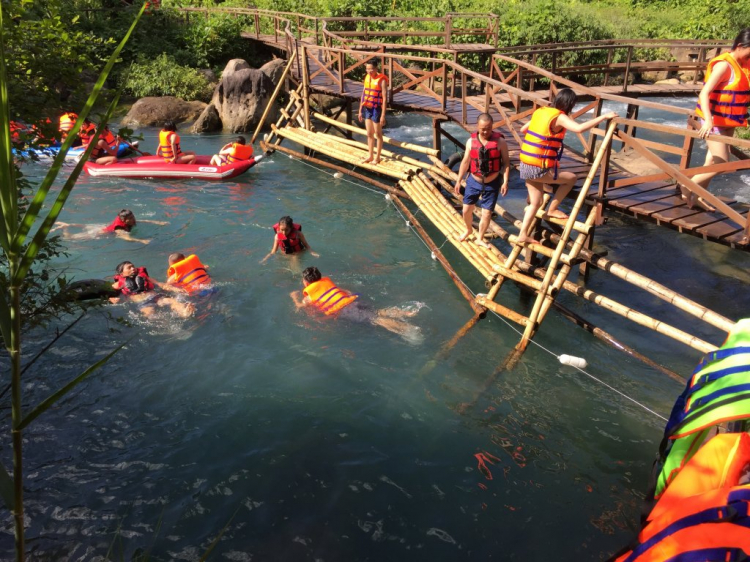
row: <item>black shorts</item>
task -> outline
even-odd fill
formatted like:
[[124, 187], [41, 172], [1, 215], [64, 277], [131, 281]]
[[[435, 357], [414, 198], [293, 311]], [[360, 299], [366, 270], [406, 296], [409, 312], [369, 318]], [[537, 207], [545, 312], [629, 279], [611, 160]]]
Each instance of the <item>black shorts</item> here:
[[367, 323], [372, 323], [378, 314], [373, 308], [355, 301], [345, 307], [339, 312], [338, 317], [356, 322]]

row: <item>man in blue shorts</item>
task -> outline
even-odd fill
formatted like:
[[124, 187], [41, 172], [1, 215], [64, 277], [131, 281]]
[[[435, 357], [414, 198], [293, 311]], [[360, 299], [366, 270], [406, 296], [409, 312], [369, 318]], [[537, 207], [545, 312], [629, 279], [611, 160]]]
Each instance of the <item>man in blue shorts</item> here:
[[499, 193], [505, 196], [507, 192], [509, 173], [509, 159], [507, 143], [501, 133], [493, 131], [493, 120], [489, 114], [483, 113], [477, 118], [477, 132], [472, 134], [466, 146], [465, 154], [460, 166], [454, 190], [456, 195], [460, 195], [461, 184], [468, 171], [463, 201], [463, 218], [467, 230], [457, 239], [462, 242], [468, 239], [473, 234], [473, 208], [478, 204], [482, 210], [479, 228], [475, 243], [485, 248], [489, 247], [484, 238]]
[[[368, 157], [363, 162], [379, 165], [383, 141], [383, 127], [385, 123], [387, 91], [387, 77], [378, 70], [377, 62], [373, 60], [366, 63], [365, 67], [367, 74], [364, 81], [358, 116], [360, 122], [364, 120], [367, 133], [368, 149]], [[377, 143], [377, 149], [374, 157], [373, 151]]]

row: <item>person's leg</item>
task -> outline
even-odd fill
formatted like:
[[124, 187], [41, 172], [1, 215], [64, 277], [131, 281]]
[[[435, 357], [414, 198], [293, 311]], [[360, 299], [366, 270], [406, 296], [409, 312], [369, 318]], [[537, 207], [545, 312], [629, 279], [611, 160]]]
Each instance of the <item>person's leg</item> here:
[[378, 310], [377, 315], [381, 317], [392, 318], [396, 318], [413, 317], [419, 312], [419, 308], [400, 308], [395, 306]]
[[528, 199], [529, 203], [526, 207], [522, 224], [518, 238], [518, 243], [522, 244], [529, 243], [539, 243], [529, 235], [529, 230], [532, 222], [542, 204], [543, 198], [543, 189], [542, 184], [530, 181], [526, 181], [526, 185], [528, 192]]
[[221, 166], [222, 164], [220, 155], [213, 155], [210, 161], [210, 165], [215, 166]]
[[377, 315], [372, 321], [373, 324], [380, 326], [394, 333], [401, 335], [405, 335], [414, 331], [418, 327], [403, 321], [388, 317]]
[[373, 133], [376, 145], [376, 154], [372, 164], [378, 165], [380, 162], [381, 153], [383, 142], [383, 137], [382, 126], [379, 121], [373, 121]]
[[477, 235], [476, 244], [481, 246], [485, 248], [489, 248], [491, 246], [486, 242], [484, 240], [484, 236], [488, 228], [491, 218], [492, 212], [488, 209], [482, 208], [481, 217], [480, 221]]
[[183, 303], [171, 297], [161, 297], [156, 304], [161, 307], [168, 306], [177, 315], [183, 318], [186, 318], [192, 315], [194, 311], [194, 305], [191, 303]]
[[[708, 149], [704, 163], [705, 166], [723, 163], [730, 161], [730, 145], [718, 141], [708, 140], [707, 143]], [[696, 204], [705, 210], [714, 212], [715, 208], [706, 202], [700, 197], [694, 196], [694, 194], [680, 185], [682, 197], [686, 202], [687, 206], [692, 209]], [[709, 172], [696, 175], [692, 178], [694, 182], [707, 189], [712, 178], [719, 174], [717, 172]], [[721, 129], [723, 135], [728, 136], [733, 136], [733, 129], [728, 129], [732, 133], [725, 134], [726, 129]]]
[[550, 183], [557, 186], [553, 199], [550, 203], [546, 214], [551, 217], [561, 219], [567, 219], [568, 215], [563, 212], [558, 210], [558, 206], [571, 190], [577, 181], [577, 176], [571, 172], [559, 172], [557, 180], [547, 183]]
[[458, 241], [461, 242], [465, 240], [472, 234], [473, 230], [473, 213], [475, 206], [474, 204], [464, 204], [463, 207], [462, 214], [464, 222], [466, 228], [463, 234], [459, 236]]
[[155, 308], [152, 306], [147, 306], [140, 308], [140, 312], [147, 318], [151, 318], [155, 312]]
[[95, 162], [96, 164], [101, 165], [109, 165], [117, 162], [118, 160], [117, 156], [103, 156], [105, 157], [98, 158]]
[[372, 163], [374, 156], [375, 134], [375, 130], [373, 121], [369, 117], [365, 119], [365, 125], [367, 134], [368, 156], [362, 163]]
[[187, 152], [180, 154], [177, 158], [176, 163], [181, 164], [191, 164], [195, 161], [196, 157], [193, 152]]
[[480, 246], [487, 248], [491, 247], [488, 243], [484, 241], [484, 236], [488, 228], [491, 218], [499, 193], [500, 186], [497, 180], [483, 187], [484, 189], [479, 205], [482, 210], [476, 242]]

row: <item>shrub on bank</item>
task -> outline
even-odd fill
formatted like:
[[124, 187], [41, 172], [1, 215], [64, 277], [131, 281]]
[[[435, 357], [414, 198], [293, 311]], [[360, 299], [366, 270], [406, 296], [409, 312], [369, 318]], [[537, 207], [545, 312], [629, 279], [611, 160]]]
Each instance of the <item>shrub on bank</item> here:
[[208, 80], [197, 70], [186, 66], [179, 65], [173, 57], [164, 53], [151, 60], [142, 58], [132, 64], [129, 71], [124, 75], [122, 85], [125, 90], [136, 97], [159, 96], [175, 96], [189, 101], [194, 100], [208, 101], [212, 93]]

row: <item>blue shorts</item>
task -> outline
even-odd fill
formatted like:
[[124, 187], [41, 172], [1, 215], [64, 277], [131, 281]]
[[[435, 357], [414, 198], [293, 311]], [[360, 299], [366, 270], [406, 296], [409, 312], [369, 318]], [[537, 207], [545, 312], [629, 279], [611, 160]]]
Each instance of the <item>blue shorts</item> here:
[[380, 122], [382, 114], [382, 106], [376, 107], [372, 107], [362, 106], [362, 114], [365, 120], [369, 119], [375, 122]]
[[466, 187], [463, 200], [464, 205], [476, 205], [483, 209], [493, 210], [499, 194], [500, 186], [500, 176], [491, 182], [483, 185], [476, 181], [470, 173], [466, 180]]

